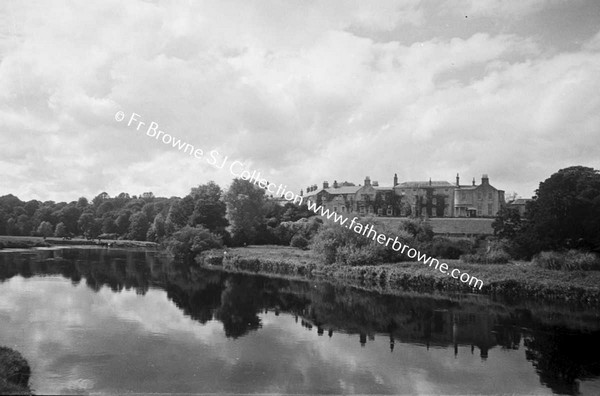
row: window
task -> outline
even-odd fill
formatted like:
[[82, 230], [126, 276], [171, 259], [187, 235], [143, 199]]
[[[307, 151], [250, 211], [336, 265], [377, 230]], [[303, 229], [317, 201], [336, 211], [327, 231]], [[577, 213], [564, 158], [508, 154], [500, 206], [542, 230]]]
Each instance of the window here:
[[364, 206], [360, 206], [359, 208], [359, 212], [360, 214], [364, 214], [365, 212], [365, 210]]
[[335, 213], [336, 211], [337, 213], [337, 208], [335, 205], [333, 209]]
[[488, 200], [493, 200], [493, 195], [491, 191], [488, 193]]
[[380, 217], [383, 213], [383, 209], [379, 208], [377, 209], [377, 213]]
[[391, 207], [392, 206], [388, 206], [387, 211], [387, 216], [391, 216], [393, 215], [393, 211]]
[[478, 192], [478, 200], [482, 200], [482, 193], [480, 192]]
[[466, 192], [463, 191], [461, 194], [461, 198], [463, 201], [466, 200]]
[[345, 213], [346, 211], [346, 207], [344, 206], [341, 207], [342, 213]]
[[437, 200], [434, 196], [434, 198], [432, 198], [432, 205], [436, 205], [437, 204]]
[[492, 216], [493, 214], [493, 205], [492, 203], [488, 203], [488, 216]]

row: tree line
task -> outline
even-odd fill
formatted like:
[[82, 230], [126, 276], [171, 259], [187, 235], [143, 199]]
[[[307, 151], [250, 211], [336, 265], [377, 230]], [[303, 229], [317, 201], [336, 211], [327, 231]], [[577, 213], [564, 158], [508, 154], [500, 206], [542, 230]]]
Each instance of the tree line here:
[[292, 222], [313, 215], [305, 206], [299, 207], [291, 203], [281, 206], [261, 189], [242, 179], [234, 179], [230, 187], [225, 191], [213, 181], [192, 188], [189, 194], [183, 197], [151, 197], [131, 196], [124, 192], [112, 198], [105, 192], [99, 194], [90, 201], [85, 197], [69, 202], [40, 201], [36, 200], [23, 201], [11, 194], [0, 196], [0, 235], [58, 237], [79, 237], [162, 242], [179, 232], [204, 232], [230, 246], [240, 246], [246, 244], [289, 243], [284, 232], [276, 228], [285, 222]]

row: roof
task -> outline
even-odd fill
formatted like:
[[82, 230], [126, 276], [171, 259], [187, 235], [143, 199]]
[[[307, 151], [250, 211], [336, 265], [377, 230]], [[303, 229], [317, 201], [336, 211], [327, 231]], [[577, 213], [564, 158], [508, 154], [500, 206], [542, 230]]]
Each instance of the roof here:
[[323, 189], [328, 193], [333, 195], [348, 194], [354, 194], [363, 187], [361, 186], [340, 186], [342, 187], [335, 188], [331, 187], [326, 189]]
[[452, 187], [454, 186], [450, 183], [446, 181], [408, 181], [410, 182], [405, 182], [401, 183], [394, 187], [395, 188], [413, 188], [434, 187]]
[[389, 187], [378, 186], [374, 186], [373, 188], [378, 191], [393, 191], [393, 187], [389, 186]]

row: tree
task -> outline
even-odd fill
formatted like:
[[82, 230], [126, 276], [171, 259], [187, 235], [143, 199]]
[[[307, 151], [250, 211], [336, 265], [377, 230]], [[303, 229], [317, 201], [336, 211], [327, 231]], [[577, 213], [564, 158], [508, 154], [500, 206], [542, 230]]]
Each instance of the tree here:
[[52, 224], [46, 221], [42, 221], [37, 229], [37, 233], [45, 238], [51, 236], [53, 233], [53, 229]]
[[67, 235], [67, 229], [64, 223], [61, 222], [56, 225], [56, 226], [54, 234], [55, 237], [66, 237]]
[[74, 235], [78, 233], [78, 221], [81, 215], [81, 210], [74, 206], [68, 205], [59, 210], [57, 215], [59, 222], [63, 222], [67, 229], [67, 233]]
[[510, 207], [503, 205], [498, 212], [494, 221], [492, 224], [492, 228], [494, 229], [494, 235], [504, 238], [512, 239], [520, 231], [522, 224], [520, 215], [518, 209]]
[[263, 224], [265, 220], [264, 215], [264, 205], [265, 199], [264, 194], [264, 190], [245, 180], [237, 178], [233, 180], [232, 184], [224, 197], [227, 207], [227, 213], [231, 228], [233, 243], [237, 245], [254, 243], [257, 240], [259, 229]]
[[78, 221], [79, 228], [83, 234], [87, 238], [93, 238], [97, 237], [100, 233], [101, 229], [101, 225], [100, 221], [96, 221], [96, 220], [93, 214], [89, 212], [84, 212], [80, 217]]
[[193, 188], [190, 194], [194, 203], [193, 211], [189, 219], [190, 226], [202, 225], [212, 232], [222, 233], [229, 224], [226, 218], [226, 205], [221, 198], [222, 194], [222, 190], [214, 181], [210, 181], [209, 183]]
[[171, 224], [174, 228], [176, 230], [181, 228], [188, 224], [190, 217], [194, 211], [194, 199], [189, 195], [182, 199], [178, 199], [171, 204], [167, 217], [167, 222]]
[[531, 244], [527, 253], [531, 255], [543, 250], [558, 250], [574, 248], [600, 251], [600, 175], [596, 169], [580, 166], [575, 166], [562, 169], [540, 184], [533, 201], [528, 202], [525, 216], [527, 221], [523, 229], [516, 238]]
[[146, 240], [146, 236], [149, 228], [148, 219], [146, 215], [142, 212], [138, 212], [131, 215], [130, 222], [129, 234], [128, 238], [133, 240], [137, 240], [141, 241]]
[[153, 223], [150, 227], [147, 233], [146, 240], [151, 241], [157, 242], [161, 240], [165, 235], [165, 219], [161, 212], [155, 216]]
[[127, 210], [121, 210], [115, 221], [116, 229], [117, 227], [117, 233], [122, 236], [123, 236], [128, 232], [130, 225], [130, 223], [131, 211]]

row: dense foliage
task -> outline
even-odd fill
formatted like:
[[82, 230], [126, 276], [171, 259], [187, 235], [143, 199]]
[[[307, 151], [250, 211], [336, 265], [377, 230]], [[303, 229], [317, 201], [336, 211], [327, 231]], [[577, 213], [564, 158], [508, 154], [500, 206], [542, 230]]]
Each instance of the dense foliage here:
[[525, 216], [522, 220], [515, 211], [505, 210], [500, 212], [494, 224], [494, 228], [497, 235], [510, 240], [510, 252], [514, 257], [530, 259], [534, 255], [543, 251], [563, 251], [571, 249], [600, 252], [600, 175], [596, 169], [580, 166], [574, 166], [560, 170], [541, 183], [533, 200], [527, 204]]
[[176, 197], [167, 198], [155, 197], [151, 194], [130, 197], [126, 192], [112, 198], [106, 193], [101, 193], [90, 202], [84, 197], [70, 203], [49, 201], [43, 202], [33, 200], [25, 202], [12, 195], [0, 196], [0, 235], [59, 237], [76, 237], [112, 239], [126, 239], [176, 244], [177, 238], [173, 238], [180, 230], [199, 228], [205, 230], [228, 246], [241, 246], [247, 244], [280, 244], [289, 245], [296, 235], [295, 246], [305, 248], [320, 224], [320, 220], [307, 220], [314, 215], [305, 205], [299, 206], [289, 203], [282, 205], [266, 195], [264, 190], [245, 180], [235, 179], [227, 191], [223, 191], [216, 183], [212, 182], [192, 188], [189, 194], [182, 198]]

